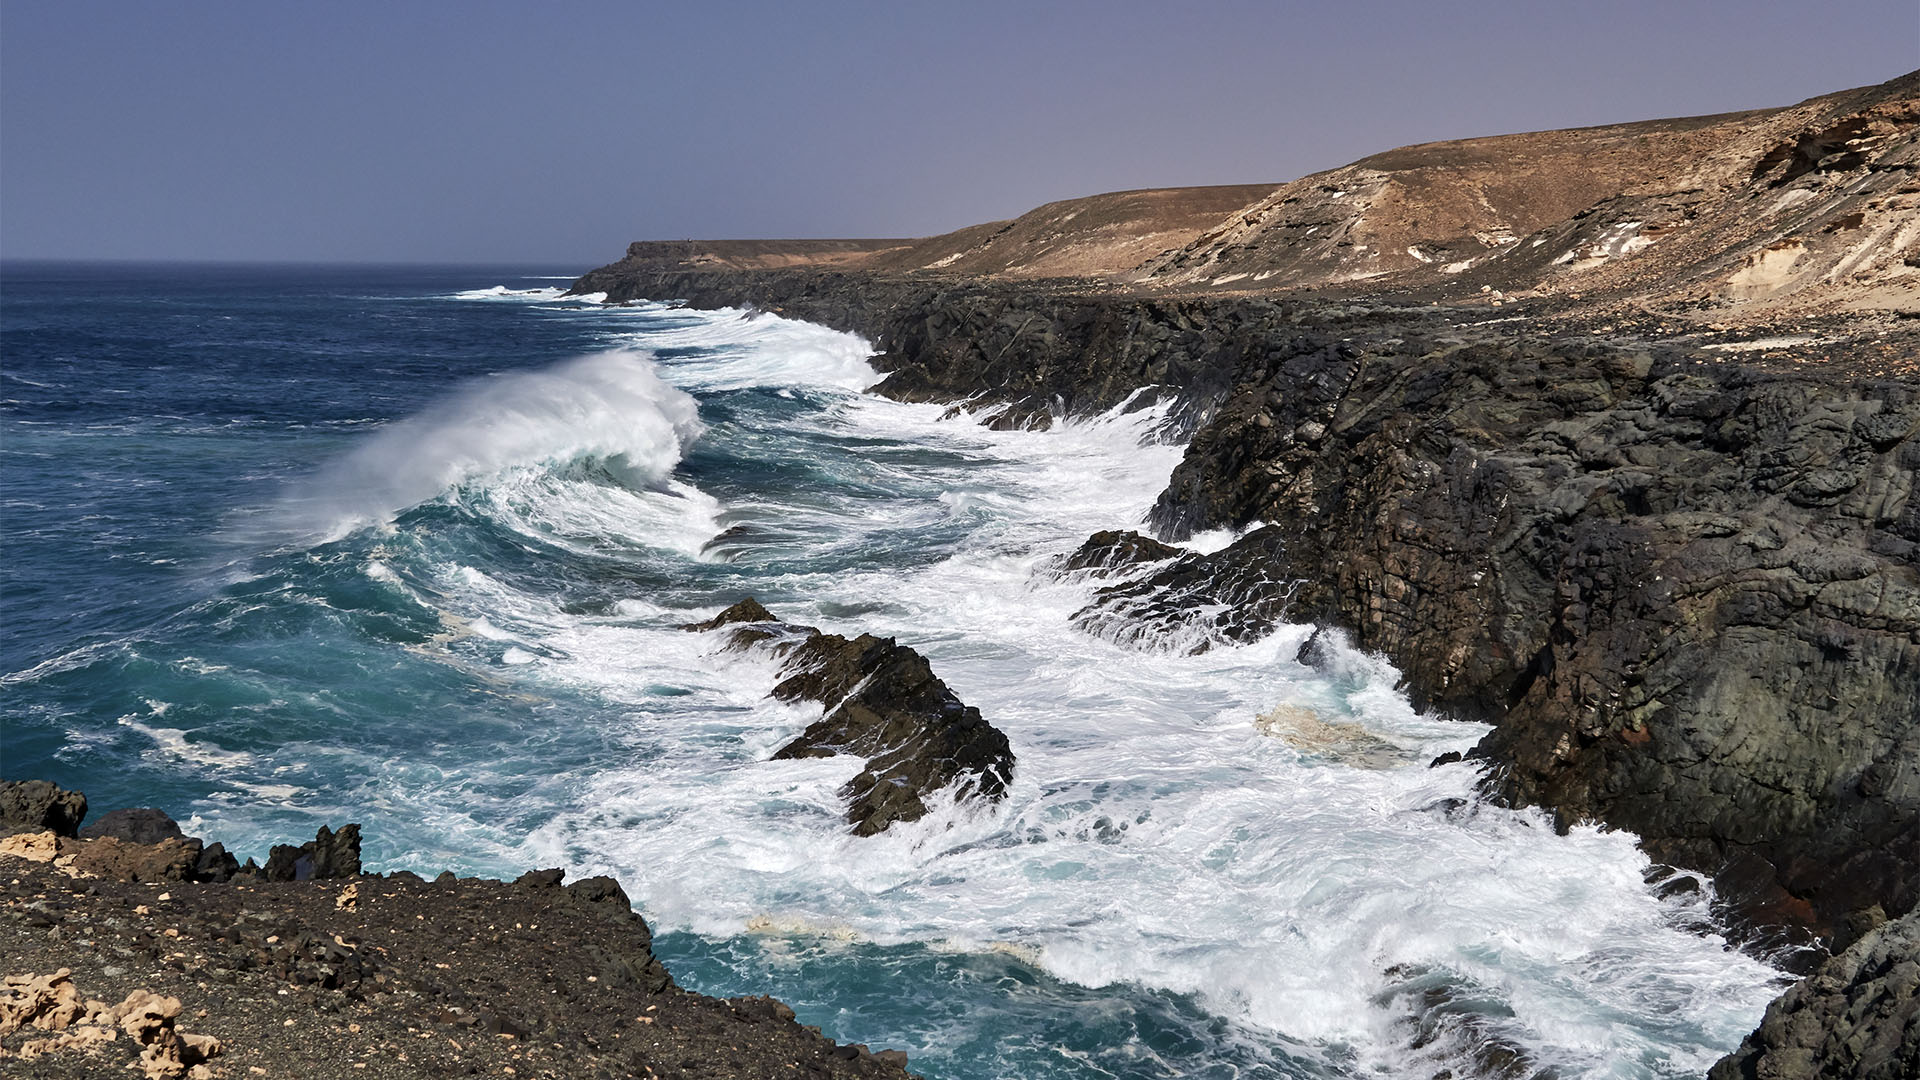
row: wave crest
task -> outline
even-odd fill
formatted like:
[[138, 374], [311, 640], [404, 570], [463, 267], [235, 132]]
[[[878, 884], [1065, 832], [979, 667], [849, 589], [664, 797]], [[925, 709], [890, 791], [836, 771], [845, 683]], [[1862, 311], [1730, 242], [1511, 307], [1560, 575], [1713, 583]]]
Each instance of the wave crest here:
[[335, 540], [365, 526], [386, 523], [400, 512], [462, 484], [519, 467], [592, 462], [625, 486], [640, 488], [661, 483], [680, 461], [684, 448], [703, 432], [694, 398], [661, 380], [649, 355], [635, 350], [622, 349], [584, 356], [543, 370], [506, 373], [469, 386], [414, 416], [386, 427], [319, 473], [301, 495], [287, 501], [274, 532]]

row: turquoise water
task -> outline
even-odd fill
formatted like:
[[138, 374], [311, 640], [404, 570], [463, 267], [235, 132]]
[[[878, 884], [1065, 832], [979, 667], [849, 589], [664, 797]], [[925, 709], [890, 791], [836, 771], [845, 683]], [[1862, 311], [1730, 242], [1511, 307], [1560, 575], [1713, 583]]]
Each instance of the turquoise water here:
[[[1694, 1076], [1756, 1023], [1778, 976], [1713, 936], [1702, 898], [1656, 899], [1630, 836], [1583, 828], [1561, 837], [1536, 816], [1479, 805], [1472, 766], [1424, 767], [1435, 754], [1472, 745], [1482, 729], [1413, 714], [1381, 661], [1346, 651], [1330, 672], [1293, 661], [1304, 627], [1197, 655], [1125, 646], [1072, 628], [1094, 585], [1053, 569], [1092, 530], [1136, 525], [1180, 456], [1150, 409], [1014, 433], [860, 392], [877, 380], [858, 338], [766, 315], [588, 304], [561, 297], [562, 271], [8, 266], [0, 283], [3, 415], [5, 772], [85, 789], [96, 809], [154, 804], [246, 855], [329, 822], [362, 821], [374, 868], [512, 875], [533, 865], [616, 875], [659, 931], [662, 956], [684, 985], [714, 993], [774, 992], [833, 1036], [903, 1049], [931, 1077], [1422, 1076], [1470, 1066], [1476, 1045], [1500, 1043], [1560, 1077]], [[748, 594], [797, 622], [899, 636], [1010, 737], [1018, 760], [1012, 793], [995, 808], [941, 804], [929, 818], [865, 840], [847, 835], [835, 792], [858, 762], [767, 760], [819, 710], [770, 702], [771, 664], [676, 629]]]

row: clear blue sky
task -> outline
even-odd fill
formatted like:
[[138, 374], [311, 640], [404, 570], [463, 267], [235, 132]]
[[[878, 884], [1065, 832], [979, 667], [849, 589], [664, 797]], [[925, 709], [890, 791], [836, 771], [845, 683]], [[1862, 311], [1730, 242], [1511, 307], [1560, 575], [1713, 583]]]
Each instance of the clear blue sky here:
[[922, 235], [1018, 213], [1051, 199], [1144, 186], [1281, 181], [1403, 143], [1789, 104], [1820, 93], [1882, 81], [1920, 66], [1920, 5], [1913, 0], [1774, 3], [1355, 0], [1343, 3], [1163, 2], [768, 2], [588, 3], [470, 2], [182, 3], [7, 0], [0, 9], [0, 257], [552, 262], [593, 266], [638, 238]]

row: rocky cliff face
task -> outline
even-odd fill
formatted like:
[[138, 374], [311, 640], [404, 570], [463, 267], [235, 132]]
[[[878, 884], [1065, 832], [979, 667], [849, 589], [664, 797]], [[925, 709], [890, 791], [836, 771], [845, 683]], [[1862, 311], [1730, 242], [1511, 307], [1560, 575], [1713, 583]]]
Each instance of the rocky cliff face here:
[[1398, 344], [1349, 344], [1350, 357], [1276, 355], [1242, 372], [1235, 393], [1198, 434], [1153, 515], [1162, 536], [1227, 525], [1267, 524], [1246, 539], [1276, 578], [1292, 582], [1290, 617], [1344, 627], [1360, 647], [1386, 653], [1405, 671], [1416, 704], [1497, 725], [1478, 752], [1501, 767], [1499, 788], [1512, 799], [1635, 830], [1658, 859], [1721, 871], [1723, 889], [1760, 920], [1829, 929], [1850, 912], [1877, 902], [1905, 912], [1920, 896], [1920, 498], [1920, 393], [1905, 383], [1810, 379], [1700, 363], [1682, 352], [1580, 341], [1452, 342], [1403, 338]]
[[1824, 1080], [1842, 1078], [1865, 1080], [1903, 1080], [1920, 1074], [1920, 913], [1874, 929], [1769, 1006], [1761, 1027], [1711, 1070], [1710, 1080]]
[[[1920, 905], [1920, 339], [1908, 316], [1920, 309], [1920, 71], [1897, 80], [1772, 111], [1410, 147], [1286, 185], [1130, 271], [1014, 287], [985, 255], [1002, 222], [948, 237], [944, 268], [900, 264], [895, 271], [714, 273], [631, 258], [583, 277], [575, 291], [771, 310], [862, 334], [876, 344], [881, 394], [959, 403], [1000, 425], [1029, 425], [1168, 396], [1189, 451], [1151, 515], [1162, 541], [1221, 526], [1248, 529], [1235, 545], [1203, 557], [1132, 535], [1097, 536], [1065, 572], [1144, 562], [1078, 616], [1081, 628], [1145, 647], [1200, 648], [1268, 633], [1279, 620], [1311, 621], [1394, 660], [1416, 705], [1495, 725], [1475, 754], [1491, 763], [1490, 788], [1509, 801], [1633, 830], [1657, 859], [1716, 874], [1720, 895], [1755, 928], [1845, 945], [1861, 927]], [[1915, 1036], [1911, 987], [1910, 917], [1818, 979], [1715, 1076], [1804, 1076], [1807, 1063], [1839, 1062], [1833, 1075], [1903, 1075]], [[1050, 208], [1007, 253], [1040, 250], [1071, 223], [1065, 203]], [[1847, 1032], [1821, 1043], [1819, 1026], [1844, 1013]]]

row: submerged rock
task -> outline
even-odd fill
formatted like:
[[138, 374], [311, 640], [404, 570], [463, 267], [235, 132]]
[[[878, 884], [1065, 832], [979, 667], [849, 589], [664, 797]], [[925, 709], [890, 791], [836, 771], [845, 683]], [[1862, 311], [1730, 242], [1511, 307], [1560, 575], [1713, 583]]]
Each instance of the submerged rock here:
[[1185, 551], [1134, 531], [1107, 530], [1093, 534], [1071, 555], [1067, 557], [1061, 567], [1064, 572], [1086, 571], [1092, 576], [1103, 577], [1150, 563], [1180, 557]]
[[783, 679], [772, 692], [781, 701], [817, 701], [826, 707], [823, 717], [773, 754], [775, 760], [850, 754], [867, 758], [867, 767], [840, 790], [849, 803], [846, 816], [856, 835], [874, 835], [897, 822], [916, 820], [927, 813], [926, 797], [955, 785], [961, 798], [1000, 799], [1010, 781], [1014, 759], [1007, 737], [964, 703], [936, 676], [923, 656], [893, 639], [865, 635], [852, 639], [782, 622], [749, 597], [708, 621], [684, 627], [694, 632], [731, 628], [729, 646], [742, 647], [766, 643], [783, 657]]
[[1282, 539], [1277, 531], [1265, 528], [1220, 551], [1204, 555], [1159, 544], [1175, 556], [1162, 559], [1149, 571], [1099, 590], [1091, 602], [1073, 616], [1075, 626], [1113, 641], [1200, 654], [1220, 644], [1253, 641], [1270, 634], [1285, 618], [1296, 584], [1276, 571], [1275, 549]]

